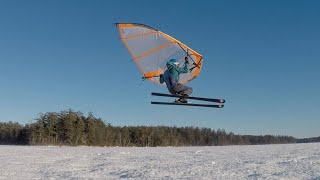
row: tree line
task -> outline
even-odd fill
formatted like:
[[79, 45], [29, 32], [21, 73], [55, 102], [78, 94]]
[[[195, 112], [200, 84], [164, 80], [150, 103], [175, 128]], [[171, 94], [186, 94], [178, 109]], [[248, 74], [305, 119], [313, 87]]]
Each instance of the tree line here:
[[0, 123], [0, 144], [40, 145], [93, 146], [136, 146], [141, 147], [148, 146], [152, 147], [159, 146], [207, 146], [230, 145], [246, 145], [296, 143], [298, 140], [290, 136], [280, 136], [266, 135], [262, 136], [242, 135], [238, 135], [231, 132], [227, 132], [222, 129], [214, 130], [209, 128], [187, 127], [149, 126], [131, 126], [117, 127], [105, 122], [100, 118], [95, 117], [91, 112], [86, 117], [83, 113], [70, 110], [58, 112], [50, 112], [42, 114], [31, 123], [24, 125], [14, 122], [4, 122]]
[[297, 143], [309, 143], [320, 142], [320, 136], [318, 137], [307, 138], [299, 139], [298, 138]]

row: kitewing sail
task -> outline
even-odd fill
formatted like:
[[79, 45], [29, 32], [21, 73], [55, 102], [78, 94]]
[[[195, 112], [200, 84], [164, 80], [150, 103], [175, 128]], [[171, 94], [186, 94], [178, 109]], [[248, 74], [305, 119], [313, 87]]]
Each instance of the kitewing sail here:
[[146, 25], [134, 23], [116, 23], [120, 34], [120, 37], [124, 44], [127, 48], [131, 55], [134, 61], [137, 65], [142, 73], [143, 77], [159, 85], [159, 75], [163, 73], [167, 69], [166, 66], [167, 61], [173, 58], [178, 60], [182, 65], [184, 62], [184, 58], [188, 55], [190, 64], [188, 73], [180, 75], [180, 83], [184, 84], [192, 80], [197, 77], [200, 72], [202, 65], [202, 56], [198, 53], [179, 41], [172, 37], [158, 30]]

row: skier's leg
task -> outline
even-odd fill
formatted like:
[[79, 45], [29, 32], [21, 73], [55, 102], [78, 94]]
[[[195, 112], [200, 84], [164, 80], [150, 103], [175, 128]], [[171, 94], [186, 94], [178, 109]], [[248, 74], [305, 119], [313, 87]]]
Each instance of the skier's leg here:
[[179, 83], [180, 84], [176, 84], [172, 89], [173, 91], [177, 93], [177, 94], [190, 96], [192, 94], [193, 90], [192, 88]]
[[[172, 91], [176, 93], [177, 94], [185, 96], [187, 96], [191, 95], [192, 91], [193, 91], [191, 87], [186, 86], [182, 84], [176, 84], [173, 88], [172, 86]], [[187, 103], [188, 102], [186, 98], [179, 98], [178, 101], [185, 103]]]

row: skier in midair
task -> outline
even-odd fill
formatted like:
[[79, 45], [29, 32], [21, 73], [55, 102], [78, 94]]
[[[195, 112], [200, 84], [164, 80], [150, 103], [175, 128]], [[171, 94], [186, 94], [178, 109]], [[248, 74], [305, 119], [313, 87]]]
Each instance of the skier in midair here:
[[[171, 59], [166, 63], [167, 69], [164, 73], [160, 75], [160, 82], [161, 84], [166, 83], [166, 85], [170, 93], [174, 95], [189, 96], [190, 96], [193, 90], [192, 88], [179, 83], [180, 74], [187, 73], [188, 73], [189, 69], [189, 64], [188, 57], [185, 57], [185, 61], [183, 67], [179, 67], [179, 61], [176, 59]], [[187, 99], [182, 97], [178, 99], [175, 101], [178, 103], [188, 103]]]

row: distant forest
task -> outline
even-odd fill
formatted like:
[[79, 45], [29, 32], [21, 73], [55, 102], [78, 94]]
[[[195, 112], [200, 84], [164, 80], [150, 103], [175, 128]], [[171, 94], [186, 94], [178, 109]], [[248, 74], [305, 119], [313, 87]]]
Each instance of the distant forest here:
[[136, 146], [141, 147], [148, 146], [152, 147], [159, 146], [208, 146], [231, 145], [247, 145], [270, 144], [298, 143], [301, 142], [320, 142], [320, 138], [308, 139], [302, 139], [300, 140], [290, 136], [280, 136], [266, 135], [262, 136], [242, 135], [237, 135], [231, 132], [227, 133], [222, 129], [214, 130], [209, 128], [187, 127], [150, 126], [130, 126], [118, 127], [107, 124], [101, 119], [95, 117], [91, 112], [86, 116], [82, 113], [71, 110], [67, 110], [59, 113], [53, 112], [42, 114], [32, 123], [24, 125], [14, 122], [4, 122], [0, 123], [0, 144], [15, 145], [56, 145], [79, 146]]

